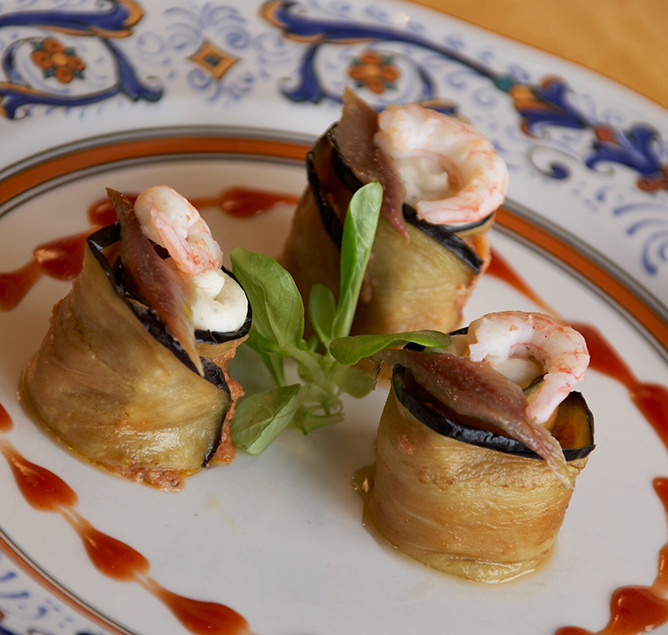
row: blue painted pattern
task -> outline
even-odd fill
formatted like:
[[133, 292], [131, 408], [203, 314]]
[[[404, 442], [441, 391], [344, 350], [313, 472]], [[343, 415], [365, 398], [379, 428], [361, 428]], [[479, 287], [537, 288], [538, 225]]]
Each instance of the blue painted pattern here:
[[[348, 73], [358, 88], [367, 88], [373, 104], [379, 109], [392, 102], [414, 101], [452, 115], [462, 115], [475, 120], [484, 110], [501, 121], [508, 116], [498, 110], [503, 107], [515, 112], [517, 127], [529, 142], [520, 143], [518, 138], [506, 132], [489, 135], [508, 164], [512, 175], [527, 158], [537, 172], [550, 179], [567, 183], [573, 179], [574, 161], [599, 175], [608, 174], [612, 180], [617, 175], [609, 168], [614, 164], [627, 167], [636, 174], [635, 193], [625, 197], [624, 214], [613, 211], [613, 217], [631, 216], [634, 220], [623, 228], [626, 235], [641, 240], [640, 257], [644, 271], [654, 277], [668, 261], [668, 200], [656, 197], [660, 191], [668, 192], [668, 145], [657, 130], [644, 123], [621, 125], [597, 116], [595, 108], [585, 107], [587, 100], [580, 100], [565, 80], [559, 77], [547, 77], [536, 81], [518, 65], [497, 72], [491, 63], [495, 56], [490, 52], [473, 57], [464, 53], [462, 40], [452, 36], [444, 42], [435, 42], [424, 27], [412, 21], [399, 27], [370, 10], [360, 12], [367, 21], [351, 14], [350, 5], [342, 3], [339, 10], [324, 11], [313, 2], [290, 0], [270, 0], [263, 7], [263, 17], [289, 40], [301, 43], [302, 53], [296, 65], [293, 85], [281, 87], [282, 94], [290, 101], [319, 103], [325, 100], [341, 103], [342, 82], [332, 82], [328, 72], [335, 66], [323, 62], [333, 57], [331, 48], [348, 49]], [[604, 187], [583, 202], [594, 212], [610, 202]], [[401, 91], [397, 85], [409, 83], [409, 73], [413, 76], [413, 89]], [[361, 69], [364, 58], [375, 61], [376, 68]], [[521, 145], [522, 158], [511, 151], [511, 145]], [[468, 103], [461, 107], [454, 95], [462, 96]], [[393, 81], [380, 81], [389, 70]], [[405, 60], [402, 78], [398, 60]]]
[[[520, 62], [503, 60], [493, 45], [473, 46], [456, 28], [440, 34], [428, 24], [392, 9], [360, 1], [270, 0], [261, 4], [236, 0], [189, 3], [177, 0], [156, 3], [147, 11], [133, 0], [35, 0], [31, 2], [6, 0], [0, 20], [0, 122], [18, 122], [27, 117], [47, 117], [58, 111], [79, 111], [82, 118], [105, 117], [104, 105], [127, 103], [130, 108], [141, 108], [142, 104], [171, 105], [167, 97], [184, 95], [215, 113], [246, 100], [277, 99], [334, 113], [346, 85], [352, 85], [378, 110], [392, 103], [416, 102], [448, 114], [466, 117], [490, 138], [510, 168], [511, 182], [526, 181], [542, 187], [541, 178], [562, 189], [554, 194], [592, 214], [604, 213], [618, 225], [617, 238], [638, 245], [638, 262], [647, 276], [658, 276], [668, 261], [668, 142], [653, 125], [626, 117], [626, 113], [573, 88], [564, 78], [530, 71]], [[583, 175], [582, 168], [595, 176]]]
[[[51, 33], [45, 37], [32, 35], [17, 39], [2, 51], [1, 66], [8, 81], [0, 82], [0, 114], [10, 119], [16, 118], [19, 109], [34, 105], [65, 107], [82, 106], [104, 101], [121, 93], [133, 100], [144, 99], [156, 102], [162, 95], [162, 89], [148, 86], [139, 79], [131, 61], [113, 39], [132, 36], [132, 29], [143, 15], [138, 6], [131, 0], [114, 0], [92, 10], [80, 11], [63, 9], [8, 12], [0, 16], [0, 30], [12, 27], [38, 27]], [[63, 31], [68, 38], [81, 40], [93, 36], [102, 49], [106, 64], [113, 68], [113, 74], [102, 83], [85, 85], [86, 62], [77, 52], [79, 45], [67, 46], [61, 40]], [[30, 77], [23, 50], [30, 48], [32, 54], [28, 57], [41, 72], [42, 81], [36, 81], [36, 75]], [[75, 90], [68, 86], [78, 81], [84, 83], [83, 90]]]
[[[272, 0], [265, 5], [264, 17], [281, 30], [285, 37], [299, 41], [311, 40], [302, 57], [298, 71], [299, 80], [296, 87], [282, 90], [286, 97], [297, 102], [308, 101], [316, 103], [324, 99], [340, 101], [342, 94], [328, 91], [324, 86], [316, 67], [321, 48], [332, 45], [343, 45], [362, 40], [370, 44], [400, 43], [432, 52], [446, 60], [456, 63], [476, 74], [487, 79], [499, 90], [509, 94], [520, 117], [519, 126], [526, 134], [533, 136], [550, 125], [577, 129], [587, 129], [595, 133], [584, 163], [592, 168], [603, 162], [613, 162], [625, 165], [637, 171], [641, 175], [637, 185], [643, 190], [668, 189], [668, 162], [662, 164], [654, 151], [654, 145], [660, 140], [658, 132], [640, 124], [626, 129], [615, 128], [593, 120], [569, 102], [570, 89], [563, 80], [552, 78], [535, 85], [523, 82], [506, 73], [498, 73], [491, 68], [458, 52], [455, 48], [440, 45], [421, 35], [381, 25], [371, 25], [348, 19], [333, 19], [307, 15], [303, 6], [293, 0]], [[417, 63], [416, 67], [422, 86], [421, 94], [413, 101], [437, 103], [436, 82], [427, 68]], [[547, 175], [559, 179], [566, 178], [571, 172], [565, 164], [553, 164]], [[377, 63], [378, 70], [389, 65], [388, 58], [375, 53], [381, 61]], [[389, 82], [376, 93], [392, 89]], [[457, 109], [450, 107], [451, 114]]]
[[0, 552], [0, 635], [103, 635], [102, 630], [89, 628], [85, 620], [61, 603], [53, 598], [41, 587], [37, 585], [21, 574], [7, 558]]

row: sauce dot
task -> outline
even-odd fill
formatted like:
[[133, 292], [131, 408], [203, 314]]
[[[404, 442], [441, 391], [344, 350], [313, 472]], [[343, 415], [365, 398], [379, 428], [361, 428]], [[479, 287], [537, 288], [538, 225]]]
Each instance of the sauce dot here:
[[9, 432], [13, 426], [13, 422], [9, 414], [6, 410], [2, 404], [0, 404], [0, 432]]
[[95, 567], [106, 576], [124, 582], [133, 581], [137, 576], [147, 574], [150, 565], [148, 560], [133, 548], [121, 541], [99, 531], [83, 518], [77, 516], [76, 529], [84, 544], [86, 550]]
[[178, 595], [167, 590], [156, 584], [154, 593], [173, 613], [182, 624], [191, 632], [197, 635], [250, 635], [247, 621], [235, 611], [226, 606], [217, 603], [195, 600]]
[[8, 311], [15, 308], [21, 302], [28, 292], [42, 276], [43, 272], [37, 263], [33, 259], [29, 263], [17, 270], [0, 274], [0, 310], [4, 311]]
[[84, 232], [39, 245], [33, 252], [33, 259], [46, 274], [54, 278], [62, 280], [72, 280], [80, 273], [86, 246], [86, 238], [90, 232]]
[[52, 472], [45, 468], [30, 462], [22, 456], [9, 444], [3, 444], [0, 448], [10, 465], [19, 489], [28, 503], [33, 507], [41, 511], [54, 512], [59, 511], [63, 508], [73, 507], [78, 501], [77, 495], [63, 480]]
[[239, 218], [248, 218], [267, 211], [280, 204], [296, 205], [299, 197], [290, 194], [259, 189], [240, 187], [232, 187], [224, 190], [218, 197], [192, 199], [192, 204], [199, 209], [207, 207], [218, 207], [227, 215]]

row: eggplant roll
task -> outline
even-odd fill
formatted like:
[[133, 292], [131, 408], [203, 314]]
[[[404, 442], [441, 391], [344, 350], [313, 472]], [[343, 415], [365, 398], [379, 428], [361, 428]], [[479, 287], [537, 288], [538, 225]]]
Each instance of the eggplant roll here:
[[123, 262], [118, 258], [120, 231], [118, 222], [89, 236], [82, 270], [68, 295], [54, 307], [49, 330], [38, 351], [25, 368], [20, 389], [21, 400], [40, 423], [71, 449], [98, 467], [130, 480], [147, 483], [165, 490], [178, 490], [183, 486], [184, 477], [200, 470], [212, 459], [231, 460], [234, 455], [229, 428], [235, 400], [243, 391], [228, 375], [229, 360], [246, 336], [251, 325], [249, 308], [240, 328], [232, 332], [195, 331], [202, 375], [177, 339], [129, 284]]
[[[417, 383], [409, 370], [397, 364], [393, 371], [391, 390], [382, 415], [377, 436], [377, 460], [373, 486], [368, 502], [370, 519], [388, 541], [402, 551], [429, 566], [450, 574], [486, 583], [500, 582], [534, 570], [552, 549], [573, 491], [562, 484], [545, 461], [521, 442], [475, 424], [471, 417], [458, 417], [448, 405], [438, 401]], [[561, 445], [572, 484], [584, 467], [593, 448], [593, 418], [581, 394], [572, 391], [558, 408], [552, 422], [551, 433]]]
[[[466, 163], [477, 163], [459, 147], [457, 157], [444, 156], [448, 148], [410, 149], [406, 159], [398, 158], [400, 154], [380, 145], [384, 136], [392, 134], [379, 128], [383, 116], [396, 114], [391, 107], [379, 116], [349, 90], [345, 95], [342, 119], [316, 141], [307, 156], [308, 185], [297, 207], [289, 235], [280, 258], [282, 264], [292, 274], [302, 295], [307, 298], [314, 283], [322, 283], [338, 293], [340, 261], [339, 254], [343, 223], [352, 194], [365, 183], [378, 179], [384, 191], [382, 212], [352, 330], [353, 334], [370, 333], [390, 333], [421, 329], [433, 329], [448, 332], [459, 325], [463, 308], [491, 257], [487, 234], [494, 221], [494, 212], [502, 198], [476, 194], [466, 197], [457, 194], [473, 187], [466, 179], [471, 168]], [[466, 221], [459, 215], [453, 224], [427, 213], [421, 213], [421, 206], [439, 202], [425, 199], [444, 195], [458, 210], [468, 205], [472, 210]], [[464, 126], [449, 117], [412, 105], [404, 107], [418, 119], [418, 132], [405, 132], [418, 138], [436, 122], [438, 126]], [[467, 128], [465, 133], [448, 131], [465, 149], [469, 138], [479, 142], [479, 135]], [[451, 187], [437, 195], [431, 188], [434, 180], [444, 175]], [[505, 166], [494, 153], [493, 170], [501, 172], [501, 189], [505, 190]], [[493, 182], [497, 176], [476, 175], [477, 182]]]

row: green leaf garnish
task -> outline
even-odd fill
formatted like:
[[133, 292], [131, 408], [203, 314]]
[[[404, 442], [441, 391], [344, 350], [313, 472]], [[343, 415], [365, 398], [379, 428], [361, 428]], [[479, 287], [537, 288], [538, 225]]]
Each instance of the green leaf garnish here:
[[282, 351], [272, 341], [262, 337], [255, 329], [251, 329], [245, 344], [257, 353], [267, 368], [274, 382], [278, 386], [282, 386], [286, 385]]
[[[317, 338], [304, 339], [304, 303], [290, 274], [271, 258], [238, 247], [231, 254], [233, 271], [248, 294], [253, 314], [253, 326], [247, 342], [268, 368], [276, 388], [246, 396], [240, 400], [232, 422], [233, 443], [252, 454], [260, 454], [283, 429], [290, 427], [306, 433], [343, 420], [342, 394], [349, 394], [357, 399], [366, 396], [373, 388], [373, 379], [368, 373], [353, 367], [360, 359], [371, 355], [386, 347], [412, 342], [426, 346], [447, 346], [450, 340], [446, 335], [430, 331], [384, 335], [348, 337], [355, 313], [378, 222], [382, 200], [382, 187], [375, 182], [358, 189], [351, 200], [344, 225], [341, 252], [339, 300], [337, 304], [333, 291], [320, 284], [313, 285], [308, 304], [309, 317]], [[287, 385], [284, 365], [285, 357], [294, 360], [301, 384]]]
[[373, 379], [367, 372], [361, 369], [341, 364], [336, 370], [334, 376], [334, 380], [340, 388], [342, 392], [349, 394], [353, 397], [357, 398], [361, 398], [367, 395], [373, 389]]
[[431, 348], [446, 348], [451, 342], [450, 337], [446, 334], [437, 331], [427, 330], [408, 332], [393, 334], [363, 335], [339, 338], [333, 341], [330, 346], [330, 352], [335, 359], [343, 364], [354, 365], [364, 358], [369, 357], [385, 348], [401, 346], [412, 343]]
[[234, 444], [251, 454], [258, 455], [271, 443], [278, 434], [290, 424], [299, 406], [298, 396], [301, 386], [297, 385], [282, 386], [248, 396], [239, 402], [232, 421], [232, 437]]
[[253, 311], [253, 326], [261, 336], [267, 340], [275, 342], [279, 347], [298, 344], [304, 333], [304, 304], [295, 283], [291, 275], [273, 259], [267, 256], [249, 251], [239, 247], [232, 252], [231, 259], [233, 270], [247, 294]]
[[[348, 335], [353, 321], [365, 272], [371, 252], [378, 222], [383, 193], [379, 183], [373, 182], [358, 190], [351, 200], [344, 227], [341, 246], [339, 303], [337, 307], [333, 322], [332, 339]], [[369, 213], [369, 210], [378, 210], [374, 213]]]
[[333, 324], [336, 312], [336, 301], [333, 293], [331, 289], [319, 283], [313, 285], [309, 299], [309, 315], [311, 323], [318, 338], [327, 348], [331, 341], [333, 333]]

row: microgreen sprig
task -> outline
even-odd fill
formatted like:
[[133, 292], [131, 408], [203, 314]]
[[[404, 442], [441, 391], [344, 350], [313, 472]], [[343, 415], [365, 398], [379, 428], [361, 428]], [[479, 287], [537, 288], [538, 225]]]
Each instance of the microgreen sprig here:
[[[231, 253], [233, 271], [248, 295], [253, 313], [253, 326], [246, 344], [256, 351], [268, 369], [276, 387], [246, 396], [239, 402], [232, 423], [233, 443], [251, 454], [260, 454], [282, 430], [289, 427], [306, 433], [343, 420], [342, 394], [359, 398], [367, 395], [374, 385], [371, 376], [353, 365], [385, 347], [412, 342], [431, 347], [443, 347], [449, 344], [449, 336], [432, 330], [390, 335], [349, 336], [377, 226], [382, 199], [382, 187], [377, 183], [370, 183], [357, 191], [352, 198], [345, 221], [341, 245], [339, 302], [329, 288], [320, 284], [313, 285], [308, 303], [309, 319], [316, 335], [308, 340], [304, 339], [304, 304], [294, 281], [288, 272], [272, 258], [240, 248]], [[288, 384], [283, 363], [287, 357], [295, 361], [300, 383]]]

